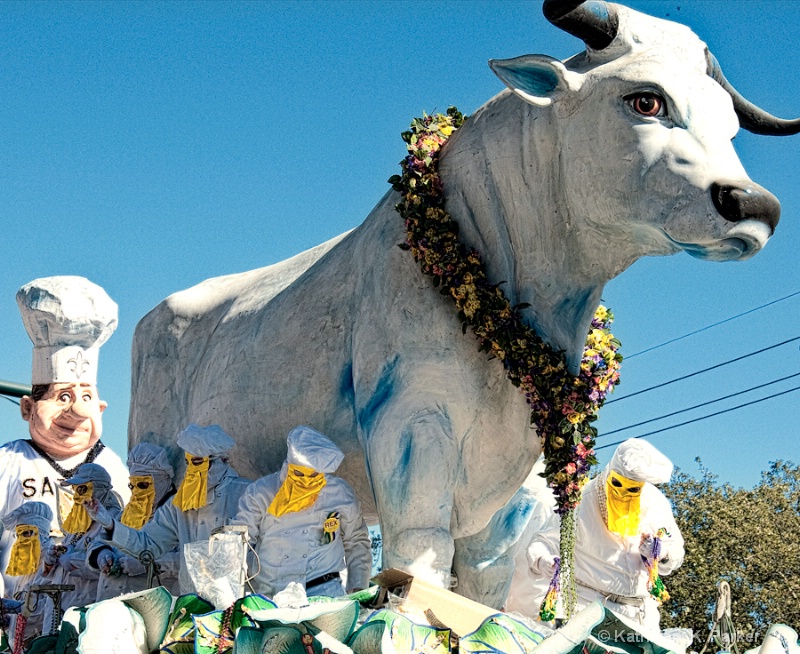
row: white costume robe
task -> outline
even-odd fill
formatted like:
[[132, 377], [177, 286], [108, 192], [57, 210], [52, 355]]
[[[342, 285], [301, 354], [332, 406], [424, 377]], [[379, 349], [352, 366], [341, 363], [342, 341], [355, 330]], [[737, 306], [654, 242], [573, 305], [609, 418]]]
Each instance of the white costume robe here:
[[[271, 597], [293, 581], [304, 585], [327, 574], [347, 569], [347, 591], [367, 587], [372, 566], [371, 541], [358, 501], [352, 488], [341, 478], [326, 473], [326, 485], [322, 488], [313, 505], [300, 511], [287, 513], [276, 519], [267, 510], [286, 476], [285, 470], [261, 478], [250, 485], [240, 501], [238, 514], [231, 523], [247, 525], [250, 542], [260, 559], [260, 569], [252, 584], [256, 592]], [[344, 591], [342, 581], [337, 578], [306, 589], [309, 595], [340, 596]], [[334, 513], [338, 513], [339, 527], [330, 543], [324, 537], [323, 524]]]

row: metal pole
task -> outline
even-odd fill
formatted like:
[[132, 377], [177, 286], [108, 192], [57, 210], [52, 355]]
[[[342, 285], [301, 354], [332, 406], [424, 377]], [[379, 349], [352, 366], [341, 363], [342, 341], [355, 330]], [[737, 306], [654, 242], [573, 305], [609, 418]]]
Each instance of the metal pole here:
[[14, 382], [0, 380], [0, 394], [8, 396], [21, 398], [25, 395], [31, 395], [31, 386]]

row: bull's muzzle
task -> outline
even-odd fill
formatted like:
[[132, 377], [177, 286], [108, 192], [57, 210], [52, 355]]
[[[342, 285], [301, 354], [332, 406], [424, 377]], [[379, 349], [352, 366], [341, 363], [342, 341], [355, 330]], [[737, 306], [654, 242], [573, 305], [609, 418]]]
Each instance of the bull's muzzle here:
[[747, 220], [753, 220], [763, 223], [769, 227], [772, 234], [779, 221], [781, 209], [778, 199], [771, 193], [759, 185], [751, 182], [746, 185], [740, 186], [731, 184], [713, 183], [710, 190], [713, 203], [719, 214], [729, 221], [736, 223]]

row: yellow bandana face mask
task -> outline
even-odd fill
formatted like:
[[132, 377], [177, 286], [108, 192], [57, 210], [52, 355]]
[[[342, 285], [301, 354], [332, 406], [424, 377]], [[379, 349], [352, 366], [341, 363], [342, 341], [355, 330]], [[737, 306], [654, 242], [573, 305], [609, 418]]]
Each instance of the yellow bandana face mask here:
[[39, 561], [41, 550], [38, 528], [34, 526], [20, 524], [15, 527], [16, 539], [12, 547], [9, 562], [5, 573], [10, 576], [20, 576], [32, 574], [38, 569]]
[[90, 501], [93, 496], [93, 482], [87, 482], [74, 486], [73, 505], [69, 514], [63, 524], [64, 531], [74, 534], [83, 533], [87, 531], [91, 525], [92, 521], [83, 503]]
[[131, 476], [129, 486], [132, 491], [132, 495], [121, 516], [121, 523], [135, 529], [139, 529], [150, 520], [153, 512], [155, 499], [155, 486], [152, 476]]
[[606, 505], [608, 517], [608, 529], [622, 536], [634, 536], [638, 534], [640, 511], [640, 500], [641, 492], [645, 482], [629, 479], [611, 470], [607, 476], [605, 489], [606, 493]]
[[287, 477], [279, 489], [269, 507], [267, 512], [276, 517], [279, 517], [287, 513], [300, 511], [314, 504], [318, 495], [326, 484], [325, 474], [316, 472], [313, 468], [292, 464], [288, 464]]
[[207, 498], [208, 471], [210, 464], [210, 457], [198, 457], [186, 452], [187, 469], [180, 487], [173, 500], [173, 504], [183, 511], [202, 508], [207, 504]]

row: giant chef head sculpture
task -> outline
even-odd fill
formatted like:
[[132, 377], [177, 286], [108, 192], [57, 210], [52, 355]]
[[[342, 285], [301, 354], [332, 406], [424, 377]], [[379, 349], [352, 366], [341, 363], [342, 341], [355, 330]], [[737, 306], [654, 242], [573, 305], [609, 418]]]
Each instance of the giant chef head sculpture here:
[[17, 299], [25, 327], [34, 345], [32, 361], [32, 395], [23, 397], [20, 405], [23, 418], [29, 423], [29, 431], [34, 445], [47, 455], [58, 461], [86, 452], [100, 440], [102, 432], [102, 414], [108, 404], [99, 398], [96, 382], [100, 348], [117, 327], [117, 306], [102, 289], [85, 278], [73, 276], [58, 276], [33, 280], [19, 289]]

